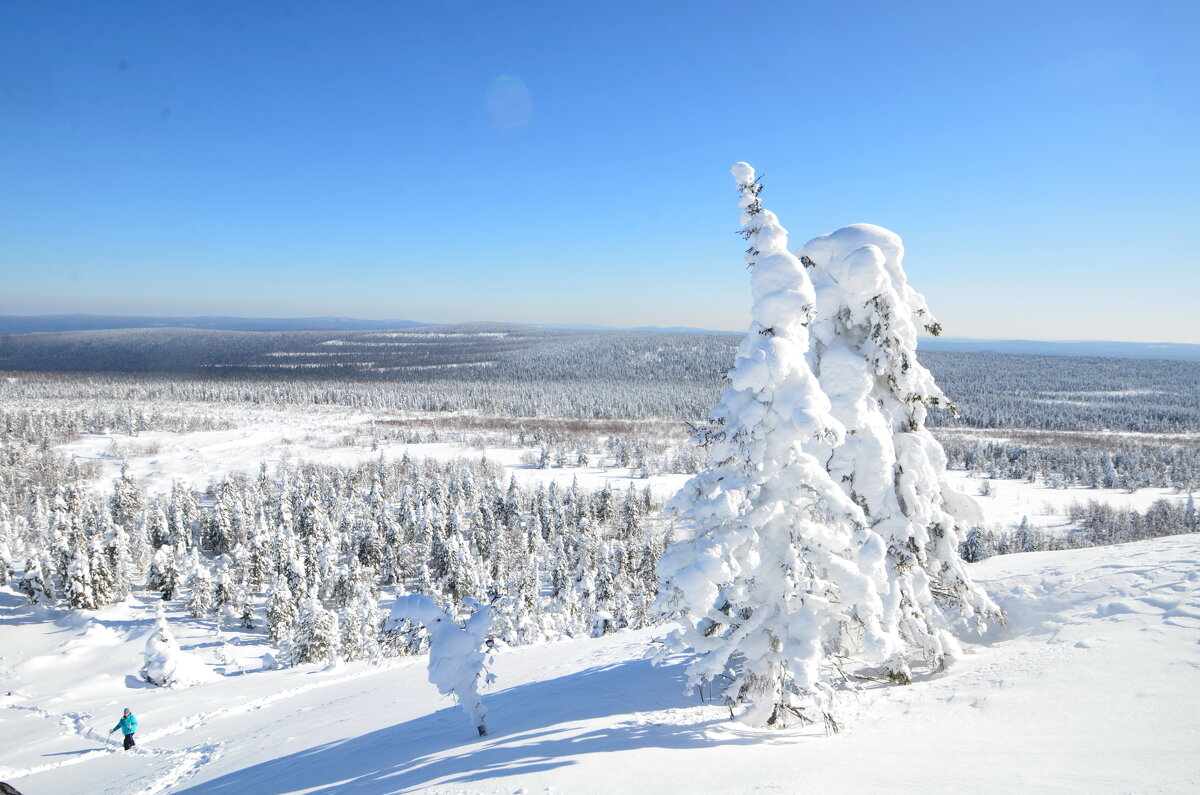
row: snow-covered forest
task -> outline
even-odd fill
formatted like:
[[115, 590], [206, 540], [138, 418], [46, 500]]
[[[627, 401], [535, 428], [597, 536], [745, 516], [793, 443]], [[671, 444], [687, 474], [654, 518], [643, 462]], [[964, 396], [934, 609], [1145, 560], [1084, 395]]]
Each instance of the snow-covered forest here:
[[[260, 628], [285, 650], [285, 660], [312, 662], [319, 646], [328, 659], [360, 659], [420, 649], [384, 631], [378, 600], [381, 588], [396, 588], [460, 605], [469, 597], [486, 603], [500, 598], [496, 635], [512, 645], [561, 636], [598, 635], [646, 625], [654, 587], [654, 569], [666, 539], [658, 500], [645, 488], [583, 490], [577, 485], [524, 488], [489, 461], [414, 462], [406, 456], [395, 462], [376, 461], [349, 468], [309, 465], [251, 477], [231, 476], [199, 495], [177, 483], [170, 493], [147, 498], [131, 476], [120, 477], [107, 497], [72, 484], [47, 491], [32, 485], [26, 493], [27, 515], [0, 508], [0, 547], [6, 578], [32, 602], [92, 610], [124, 600], [136, 587], [187, 605], [191, 617]], [[327, 612], [338, 620], [320, 622]]]

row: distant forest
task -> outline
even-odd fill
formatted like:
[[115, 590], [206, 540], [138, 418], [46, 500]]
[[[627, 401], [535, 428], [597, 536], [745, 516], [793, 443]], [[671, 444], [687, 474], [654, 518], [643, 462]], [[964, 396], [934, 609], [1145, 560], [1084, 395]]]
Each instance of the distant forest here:
[[[331, 332], [255, 332], [154, 329], [0, 336], [0, 369], [10, 376], [0, 383], [0, 420], [10, 430], [46, 424], [34, 416], [54, 412], [52, 424], [86, 432], [105, 428], [176, 429], [220, 426], [223, 405], [295, 406], [332, 405], [379, 413], [421, 412], [420, 416], [379, 426], [378, 435], [402, 433], [409, 440], [481, 441], [537, 447], [536, 464], [559, 467], [600, 448], [617, 463], [655, 472], [693, 472], [704, 460], [688, 442], [688, 424], [703, 420], [720, 395], [740, 338], [726, 334], [557, 331], [518, 325], [468, 324], [387, 331]], [[1041, 479], [1053, 486], [1196, 488], [1200, 478], [1200, 362], [948, 352], [920, 353], [958, 410], [934, 412], [930, 419], [954, 466], [1001, 477]]]

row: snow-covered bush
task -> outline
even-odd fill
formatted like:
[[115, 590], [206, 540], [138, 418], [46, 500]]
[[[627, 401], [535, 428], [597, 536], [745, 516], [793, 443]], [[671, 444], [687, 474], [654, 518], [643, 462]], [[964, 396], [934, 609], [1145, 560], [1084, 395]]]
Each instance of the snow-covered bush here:
[[162, 687], [181, 688], [205, 682], [217, 680], [221, 677], [195, 656], [182, 650], [170, 629], [165, 617], [160, 615], [153, 630], [147, 638], [141, 675], [146, 681]]

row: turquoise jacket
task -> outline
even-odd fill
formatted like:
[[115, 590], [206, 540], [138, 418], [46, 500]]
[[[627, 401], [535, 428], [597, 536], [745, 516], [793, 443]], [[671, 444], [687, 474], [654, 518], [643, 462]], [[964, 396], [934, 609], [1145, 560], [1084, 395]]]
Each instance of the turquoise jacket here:
[[137, 729], [137, 718], [131, 713], [121, 718], [111, 731], [114, 731], [119, 728], [124, 735], [131, 735], [135, 733]]

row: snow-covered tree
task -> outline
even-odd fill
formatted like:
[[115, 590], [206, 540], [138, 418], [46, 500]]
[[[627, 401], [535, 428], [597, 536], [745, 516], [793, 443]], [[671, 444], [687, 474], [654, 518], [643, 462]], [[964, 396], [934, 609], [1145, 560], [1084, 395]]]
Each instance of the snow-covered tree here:
[[419, 624], [424, 627], [430, 638], [428, 677], [442, 695], [453, 695], [481, 736], [487, 735], [486, 712], [479, 689], [482, 680], [488, 684], [495, 679], [487, 671], [488, 653], [485, 642], [491, 631], [493, 618], [491, 608], [469, 600], [467, 607], [473, 607], [476, 611], [460, 625], [451, 614], [442, 609], [431, 599], [418, 593], [398, 597], [392, 608], [391, 617], [394, 622]]
[[136, 481], [129, 472], [127, 462], [123, 462], [120, 476], [114, 483], [114, 488], [109, 503], [112, 521], [124, 529], [126, 533], [131, 533], [141, 514], [143, 500], [141, 492]]
[[470, 548], [461, 531], [462, 523], [457, 512], [452, 512], [443, 535], [434, 544], [435, 556], [444, 560], [444, 570], [439, 583], [440, 591], [455, 604], [460, 604], [471, 598], [483, 597], [485, 576], [482, 563]]
[[194, 529], [198, 519], [199, 509], [195, 495], [182, 482], [175, 480], [172, 484], [167, 513], [168, 525], [171, 536], [169, 541], [182, 550], [189, 549], [195, 545]]
[[155, 550], [170, 542], [171, 531], [166, 515], [160, 503], [156, 500], [147, 516], [146, 525], [146, 535], [149, 545]]
[[212, 611], [214, 607], [214, 585], [207, 569], [199, 569], [189, 581], [191, 592], [187, 601], [187, 606], [190, 614], [197, 619], [206, 618]]
[[230, 555], [221, 555], [214, 562], [214, 567], [216, 574], [212, 585], [213, 607], [219, 620], [236, 611], [240, 610], [241, 605], [237, 603], [237, 587], [232, 575], [232, 561]]
[[[934, 669], [955, 656], [958, 646], [950, 631], [956, 623], [980, 629], [984, 620], [1000, 615], [995, 605], [971, 580], [959, 552], [967, 530], [964, 518], [970, 499], [950, 491], [944, 480], [947, 457], [924, 423], [929, 409], [950, 404], [916, 354], [918, 332], [940, 332], [924, 298], [909, 285], [903, 267], [903, 244], [897, 235], [876, 225], [856, 224], [810, 240], [797, 253], [814, 280], [816, 302], [808, 360], [832, 406], [832, 415], [848, 429], [840, 440], [828, 440], [821, 455], [832, 478], [863, 511], [873, 531], [887, 542], [888, 588], [883, 591], [886, 627], [917, 646]], [[900, 649], [887, 664], [887, 675], [899, 681], [911, 681], [911, 669]]]
[[180, 567], [175, 548], [170, 544], [165, 544], [156, 550], [152, 556], [147, 583], [148, 588], [159, 591], [163, 600], [168, 601], [173, 599], [179, 587], [180, 575]]
[[373, 584], [375, 576], [373, 571], [356, 567], [348, 574], [344, 604], [339, 612], [340, 646], [342, 658], [349, 661], [377, 658], [381, 653], [378, 637], [385, 613], [379, 608]]
[[739, 192], [753, 300], [751, 328], [739, 349], [726, 392], [711, 414], [712, 426], [702, 433], [709, 449], [709, 469], [693, 478], [674, 500], [672, 509], [695, 524], [695, 536], [674, 546], [659, 563], [664, 608], [682, 612], [683, 628], [667, 638], [667, 650], [691, 649], [697, 656], [688, 667], [689, 685], [718, 682], [729, 703], [749, 702], [743, 718], [751, 723], [779, 726], [810, 718], [809, 708], [831, 720], [832, 692], [828, 663], [834, 654], [855, 654], [866, 662], [880, 663], [898, 652], [901, 640], [882, 628], [885, 543], [867, 525], [861, 509], [838, 488], [812, 451], [839, 444], [845, 434], [808, 364], [809, 328], [815, 313], [815, 293], [802, 263], [787, 250], [787, 232], [759, 200], [760, 186], [748, 164], [738, 162], [732, 170]]
[[110, 581], [107, 591], [106, 603], [121, 601], [128, 596], [132, 588], [135, 569], [129, 535], [121, 524], [111, 525], [105, 535], [103, 544], [104, 560]]
[[23, 573], [16, 581], [16, 588], [25, 595], [31, 604], [53, 604], [55, 600], [54, 589], [51, 578], [45, 573], [52, 568], [49, 554], [43, 553], [39, 555], [33, 555], [27, 561]]
[[256, 626], [255, 621], [255, 604], [252, 592], [244, 585], [236, 586], [232, 607], [238, 618], [240, 625], [246, 629], [252, 629]]
[[141, 675], [147, 681], [158, 686], [178, 688], [215, 680], [220, 678], [218, 674], [210, 669], [197, 657], [181, 649], [165, 618], [160, 612], [155, 627], [147, 638]]
[[339, 624], [337, 614], [324, 608], [314, 595], [310, 595], [301, 606], [285, 650], [285, 656], [290, 664], [316, 663], [337, 664], [339, 660]]
[[13, 566], [14, 550], [17, 546], [17, 542], [15, 530], [8, 507], [4, 502], [0, 500], [0, 586], [7, 584], [11, 570]]
[[277, 576], [269, 589], [267, 608], [267, 633], [272, 643], [279, 645], [287, 638], [297, 614], [296, 601], [286, 578], [282, 576]]
[[960, 550], [963, 559], [968, 562], [977, 562], [992, 556], [995, 552], [990, 535], [977, 526], [969, 528]]
[[98, 596], [92, 569], [91, 545], [85, 541], [76, 545], [71, 555], [65, 580], [65, 586], [67, 602], [72, 609], [93, 610], [103, 605]]

